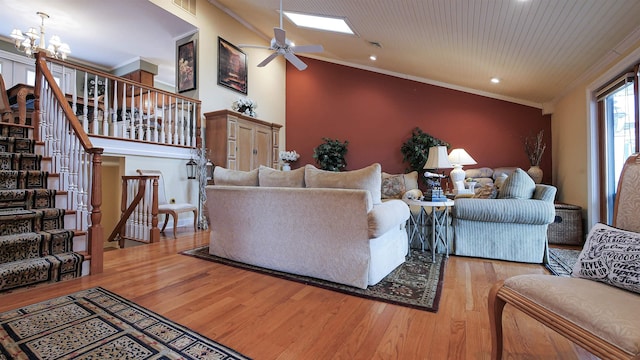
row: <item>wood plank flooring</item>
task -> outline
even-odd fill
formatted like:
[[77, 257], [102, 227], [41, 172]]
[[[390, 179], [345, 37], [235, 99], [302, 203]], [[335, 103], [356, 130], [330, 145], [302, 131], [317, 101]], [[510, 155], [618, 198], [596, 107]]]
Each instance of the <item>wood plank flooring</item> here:
[[[487, 294], [493, 282], [518, 274], [548, 273], [541, 265], [525, 264], [451, 256], [448, 261], [439, 312], [432, 313], [364, 299], [218, 264], [178, 254], [185, 250], [208, 244], [208, 231], [194, 232], [180, 228], [176, 240], [166, 237], [159, 243], [106, 252], [104, 258], [104, 273], [55, 284], [51, 284], [0, 294], [0, 312], [23, 306], [87, 288], [101, 286], [255, 359], [490, 359], [490, 334], [487, 310]], [[597, 359], [589, 353], [507, 305], [504, 314], [505, 336], [505, 359]]]

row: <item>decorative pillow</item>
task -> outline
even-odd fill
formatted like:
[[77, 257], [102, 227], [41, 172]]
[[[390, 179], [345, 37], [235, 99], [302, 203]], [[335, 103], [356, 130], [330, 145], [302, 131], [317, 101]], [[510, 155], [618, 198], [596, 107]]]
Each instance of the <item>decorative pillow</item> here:
[[376, 163], [367, 167], [357, 170], [341, 172], [335, 172], [318, 169], [314, 166], [309, 164], [305, 165], [305, 176], [304, 180], [307, 188], [330, 188], [359, 189], [368, 190], [372, 197], [374, 204], [381, 204], [381, 168], [380, 164]]
[[244, 171], [232, 170], [228, 169], [218, 166], [216, 166], [214, 170], [214, 184], [219, 185], [246, 186], [258, 186], [259, 182], [258, 173], [258, 168], [250, 171]]
[[389, 174], [382, 171], [382, 199], [400, 199], [406, 191], [418, 188], [418, 175], [417, 170], [406, 174]]
[[483, 168], [471, 169], [465, 169], [465, 177], [468, 178], [491, 178], [493, 174], [493, 169], [486, 167], [481, 167]]
[[473, 198], [488, 199], [495, 199], [497, 196], [497, 189], [495, 186], [491, 185], [485, 185], [480, 188], [473, 196]]
[[395, 176], [384, 177], [382, 178], [381, 195], [382, 199], [400, 199], [406, 191], [406, 189], [403, 175], [393, 175]]
[[498, 194], [498, 198], [503, 199], [531, 199], [535, 190], [535, 184], [531, 177], [523, 170], [518, 167], [512, 174], [508, 176], [500, 188]]
[[508, 175], [503, 173], [498, 177], [495, 180], [494, 184], [498, 190], [501, 188], [508, 176]]
[[258, 170], [259, 182], [259, 186], [270, 187], [290, 187], [303, 188], [305, 187], [304, 180], [304, 167], [289, 171], [284, 171], [276, 170], [272, 168], [264, 166], [260, 166]]
[[631, 232], [598, 223], [590, 231], [584, 246], [573, 269], [572, 276], [598, 281], [633, 292], [640, 293], [640, 233]]

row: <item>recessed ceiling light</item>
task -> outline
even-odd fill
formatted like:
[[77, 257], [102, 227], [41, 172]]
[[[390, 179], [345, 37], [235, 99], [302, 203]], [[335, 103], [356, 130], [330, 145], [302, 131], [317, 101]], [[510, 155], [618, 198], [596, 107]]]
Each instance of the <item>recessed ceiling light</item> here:
[[496, 84], [500, 83], [500, 79], [496, 77], [494, 77], [490, 79], [491, 82], [495, 84]]
[[378, 60], [377, 59], [376, 55], [370, 55], [370, 60], [374, 61]]
[[354, 34], [354, 32], [346, 22], [344, 18], [330, 17], [306, 14], [284, 11], [283, 13], [295, 24], [300, 27], [304, 27], [321, 30], [337, 32], [349, 34]]

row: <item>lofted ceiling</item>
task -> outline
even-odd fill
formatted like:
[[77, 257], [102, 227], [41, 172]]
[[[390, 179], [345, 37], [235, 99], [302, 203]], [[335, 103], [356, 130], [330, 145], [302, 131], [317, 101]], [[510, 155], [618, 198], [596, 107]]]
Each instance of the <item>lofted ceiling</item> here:
[[[348, 35], [298, 28], [285, 18], [284, 25], [288, 38], [298, 45], [323, 44], [325, 52], [307, 56], [435, 84], [541, 107], [564, 93], [585, 76], [640, 41], [640, 1], [636, 0], [283, 0], [284, 10], [345, 18], [357, 35]], [[73, 59], [94, 63], [110, 70], [141, 58], [159, 66], [159, 73], [155, 80], [172, 86], [175, 82], [175, 42], [198, 29], [146, 0], [0, 0], [0, 37], [7, 38], [13, 28], [25, 29], [39, 25], [40, 19], [35, 13], [42, 10], [52, 17], [46, 21], [47, 37], [56, 33], [71, 46]], [[279, 0], [198, 0], [197, 7], [215, 5], [264, 37], [263, 45], [268, 45], [275, 26], [279, 25]], [[489, 80], [493, 77], [501, 78], [501, 84], [492, 84]], [[371, 54], [377, 55], [377, 61], [368, 60]], [[247, 48], [245, 52], [251, 57], [254, 50]], [[380, 43], [381, 49], [370, 42]], [[259, 71], [268, 71], [268, 66]]]
[[[637, 42], [640, 38], [640, 1], [635, 0], [324, 0], [283, 0], [283, 10], [345, 18], [358, 35], [354, 36], [299, 28], [285, 18], [284, 25], [288, 38], [298, 45], [323, 44], [325, 52], [308, 56], [362, 67], [437, 84], [442, 83], [480, 93], [488, 93], [526, 103], [541, 105], [552, 101], [605, 58], [610, 59], [620, 51], [616, 46], [624, 47], [623, 42]], [[208, 0], [210, 2], [254, 27], [268, 39], [272, 37], [273, 27], [279, 25], [279, 0]], [[500, 85], [489, 82], [492, 77], [501, 78]], [[371, 54], [377, 55], [377, 61], [368, 60]], [[382, 48], [374, 47], [370, 42], [381, 43]]]

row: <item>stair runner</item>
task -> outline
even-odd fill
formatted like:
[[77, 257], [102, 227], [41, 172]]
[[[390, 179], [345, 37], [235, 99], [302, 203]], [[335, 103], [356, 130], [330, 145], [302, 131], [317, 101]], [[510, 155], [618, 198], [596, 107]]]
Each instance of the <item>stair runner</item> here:
[[64, 224], [65, 209], [56, 208], [56, 190], [47, 189], [48, 172], [41, 170], [42, 156], [35, 154], [35, 141], [27, 137], [27, 128], [13, 126], [2, 122], [0, 126], [0, 292], [10, 289], [46, 282], [54, 282], [79, 277], [82, 271], [83, 255], [73, 252], [73, 243], [74, 231], [65, 229]]

